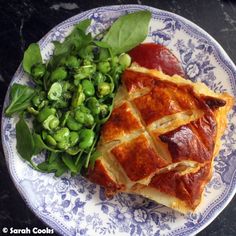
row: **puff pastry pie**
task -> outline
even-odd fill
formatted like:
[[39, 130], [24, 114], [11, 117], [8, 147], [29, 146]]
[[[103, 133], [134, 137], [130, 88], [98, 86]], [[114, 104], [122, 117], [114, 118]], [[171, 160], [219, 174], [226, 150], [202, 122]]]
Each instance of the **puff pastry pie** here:
[[104, 125], [101, 132], [101, 136], [98, 146], [101, 156], [95, 161], [94, 169], [90, 168], [88, 175], [89, 179], [105, 188], [107, 196], [112, 196], [119, 192], [133, 193], [142, 195], [157, 202], [182, 212], [192, 211], [199, 205], [204, 187], [209, 181], [212, 175], [213, 161], [219, 150], [221, 137], [227, 124], [227, 114], [233, 104], [233, 98], [226, 93], [220, 94], [215, 93], [202, 83], [194, 83], [177, 75], [169, 76], [160, 71], [148, 69], [133, 65], [123, 73], [122, 83], [116, 96], [114, 109], [110, 118]]

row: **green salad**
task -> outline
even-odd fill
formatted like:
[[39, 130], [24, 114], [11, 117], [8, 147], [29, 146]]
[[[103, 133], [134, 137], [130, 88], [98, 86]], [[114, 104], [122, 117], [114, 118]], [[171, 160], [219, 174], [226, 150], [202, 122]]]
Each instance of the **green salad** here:
[[[43, 62], [38, 43], [31, 44], [24, 53], [23, 64], [23, 69], [34, 83], [33, 87], [25, 85], [14, 83], [10, 90], [10, 102], [4, 113], [9, 117], [16, 115], [20, 118], [16, 124], [16, 148], [21, 157], [37, 170], [44, 172], [52, 172], [59, 176], [68, 171], [73, 175], [86, 171], [90, 165], [91, 169], [96, 159], [99, 155], [96, 146], [99, 138], [101, 126], [108, 120], [113, 108], [114, 98], [120, 83], [121, 73], [131, 64], [131, 59], [127, 52], [142, 42], [147, 37], [149, 22], [151, 18], [151, 13], [147, 11], [139, 11], [122, 16], [116, 20], [108, 30], [102, 34], [92, 37], [88, 30], [92, 20], [87, 19], [77, 24], [69, 35], [61, 42], [53, 42], [54, 46], [53, 54], [49, 61]], [[45, 160], [37, 165], [32, 158], [43, 151], [45, 152]]]

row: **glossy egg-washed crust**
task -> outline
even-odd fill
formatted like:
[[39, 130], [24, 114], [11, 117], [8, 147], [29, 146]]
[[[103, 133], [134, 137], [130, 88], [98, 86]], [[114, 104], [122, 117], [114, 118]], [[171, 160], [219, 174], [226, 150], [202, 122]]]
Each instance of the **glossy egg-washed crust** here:
[[[227, 115], [233, 104], [233, 98], [226, 93], [220, 94], [215, 93], [201, 83], [194, 83], [179, 76], [175, 75], [171, 77], [157, 70], [150, 70], [134, 65], [125, 71], [122, 77], [122, 85], [116, 97], [117, 102], [110, 118], [102, 128], [100, 141], [98, 145], [101, 155], [96, 161], [94, 168], [89, 168], [88, 179], [104, 187], [108, 196], [112, 196], [119, 192], [137, 193], [181, 212], [193, 211], [199, 205], [204, 187], [211, 180], [213, 161], [219, 150], [221, 137], [227, 124]], [[119, 99], [120, 95], [123, 99]]]

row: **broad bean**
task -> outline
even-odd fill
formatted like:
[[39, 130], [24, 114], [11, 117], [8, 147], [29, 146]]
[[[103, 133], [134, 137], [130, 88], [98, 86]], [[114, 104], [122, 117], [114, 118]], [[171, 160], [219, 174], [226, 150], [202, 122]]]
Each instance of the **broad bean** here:
[[53, 115], [50, 115], [45, 121], [44, 119], [43, 126], [44, 128], [50, 130], [57, 128], [59, 124], [59, 119]]
[[64, 140], [68, 140], [70, 133], [69, 129], [65, 127], [62, 128], [58, 130], [54, 133], [53, 138], [58, 142], [63, 142]]
[[37, 114], [37, 119], [39, 122], [43, 122], [44, 121], [51, 115], [55, 115], [56, 114], [56, 110], [57, 109], [53, 108], [47, 106], [45, 107], [41, 110], [40, 111], [38, 115]]
[[98, 84], [98, 96], [101, 97], [108, 95], [111, 91], [111, 89], [110, 84], [106, 82], [101, 82], [103, 83]]
[[78, 123], [72, 116], [69, 116], [67, 119], [66, 123], [68, 128], [71, 130], [76, 131], [80, 130], [82, 128], [82, 124]]
[[80, 62], [76, 57], [71, 55], [72, 56], [68, 56], [65, 60], [65, 64], [68, 68], [72, 69], [74, 68], [78, 68], [80, 64]]
[[78, 132], [71, 131], [73, 132], [70, 132], [69, 140], [70, 144], [71, 147], [75, 145], [78, 141], [79, 140], [79, 136]]
[[58, 118], [56, 117], [55, 117], [50, 121], [49, 126], [52, 130], [53, 129], [57, 128], [60, 122]]
[[105, 74], [109, 72], [111, 68], [110, 65], [111, 64], [107, 61], [101, 61], [103, 62], [99, 62], [98, 65], [98, 69], [101, 73]]
[[27, 111], [33, 115], [36, 115], [34, 116], [38, 115], [39, 112], [32, 107], [28, 107], [27, 110]]
[[57, 143], [57, 147], [62, 150], [64, 150], [68, 149], [70, 145], [68, 141], [64, 140], [62, 141]]
[[93, 84], [90, 80], [84, 79], [82, 82], [83, 91], [86, 96], [93, 96], [95, 93], [95, 89]]
[[48, 99], [51, 100], [56, 100], [60, 99], [60, 98], [62, 94], [62, 87], [60, 83], [56, 82], [52, 84], [49, 90], [48, 95]]
[[79, 146], [81, 149], [85, 149], [90, 147], [91, 146], [92, 146], [94, 139], [95, 135], [93, 131], [90, 129], [84, 129], [82, 130], [81, 131], [79, 137]]
[[90, 114], [85, 114], [85, 125], [88, 127], [92, 127], [92, 126], [94, 123], [94, 117]]
[[46, 66], [43, 64], [38, 64], [34, 66], [33, 66], [31, 70], [31, 73], [32, 77], [38, 79], [43, 77], [46, 71]]
[[46, 139], [46, 141], [49, 145], [56, 146], [57, 144], [57, 143], [54, 138], [50, 135], [47, 135], [45, 141]]
[[67, 75], [67, 72], [64, 67], [60, 67], [56, 68], [52, 73], [51, 72], [50, 79], [52, 82], [59, 81], [66, 79]]
[[78, 110], [75, 112], [75, 120], [80, 123], [83, 124], [84, 124], [85, 120], [85, 115], [82, 111]]
[[87, 105], [89, 109], [90, 109], [92, 114], [96, 115], [100, 113], [100, 104], [98, 100], [94, 97], [92, 97], [87, 100]]

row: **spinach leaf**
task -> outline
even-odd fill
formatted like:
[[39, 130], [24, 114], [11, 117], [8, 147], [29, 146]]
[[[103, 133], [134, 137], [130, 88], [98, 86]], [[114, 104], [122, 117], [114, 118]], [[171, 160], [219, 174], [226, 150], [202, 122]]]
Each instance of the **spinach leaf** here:
[[110, 45], [108, 43], [101, 41], [94, 41], [94, 44], [99, 47], [102, 48], [110, 48]]
[[49, 172], [47, 173], [55, 172], [55, 176], [58, 177], [60, 176], [68, 170], [68, 169], [61, 159], [61, 157], [56, 153], [51, 153], [48, 159], [41, 163], [37, 165], [38, 169], [39, 169], [44, 172]]
[[16, 125], [16, 142], [17, 140], [16, 148], [21, 157], [30, 163], [34, 166], [31, 159], [33, 155], [34, 151], [34, 141], [31, 133], [29, 128], [24, 119], [22, 115]]
[[24, 71], [30, 74], [31, 74], [31, 70], [32, 66], [33, 66], [39, 63], [42, 63], [42, 57], [40, 51], [39, 45], [37, 43], [34, 43], [30, 44], [26, 51], [25, 51], [23, 59], [23, 67]]
[[148, 11], [138, 11], [133, 13], [122, 16], [117, 20], [113, 23], [109, 30], [106, 34], [102, 40], [102, 42], [105, 42], [110, 45], [110, 46], [112, 50], [115, 55], [118, 54], [129, 51], [130, 50], [142, 42], [146, 37], [148, 32], [148, 28], [149, 22], [151, 18], [151, 13]]
[[30, 104], [31, 97], [32, 98], [35, 94], [35, 92], [33, 88], [28, 87], [28, 86], [15, 83], [15, 84], [12, 85], [10, 93], [10, 103], [8, 107], [6, 108], [5, 113], [6, 116], [11, 116], [13, 113], [22, 111], [26, 109]]
[[101, 41], [96, 41], [96, 39], [93, 43], [98, 47], [99, 47], [100, 52], [99, 55], [99, 60], [104, 60], [108, 59], [108, 58], [113, 56], [113, 52], [112, 54], [110, 46], [108, 43]]

